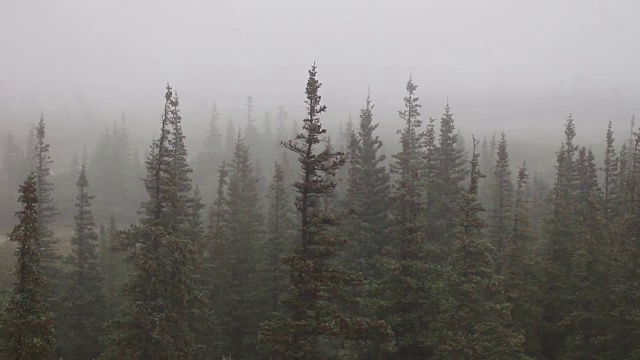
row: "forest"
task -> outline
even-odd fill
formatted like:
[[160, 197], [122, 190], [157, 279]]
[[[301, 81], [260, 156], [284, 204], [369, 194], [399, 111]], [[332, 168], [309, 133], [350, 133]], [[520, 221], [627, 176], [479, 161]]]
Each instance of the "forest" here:
[[[259, 124], [251, 96], [246, 101], [244, 126], [236, 130], [230, 121], [226, 129], [214, 104], [204, 142], [194, 151], [186, 146], [179, 97], [169, 83], [157, 102], [160, 115], [152, 140], [141, 155], [133, 148], [125, 116], [104, 130], [94, 148], [74, 158], [67, 170], [54, 173], [45, 113], [35, 120], [25, 142], [9, 133], [4, 142], [2, 164], [2, 210], [13, 227], [2, 246], [0, 340], [1, 359], [408, 359], [640, 359], [640, 241], [640, 137], [632, 117], [627, 138], [615, 139], [611, 122], [603, 124], [602, 153], [576, 143], [577, 128], [571, 113], [566, 118], [562, 142], [557, 145], [550, 178], [530, 170], [527, 162], [512, 163], [506, 132], [465, 138], [456, 126], [453, 104], [445, 103], [439, 119], [422, 116], [419, 86], [409, 76], [403, 99], [398, 99], [396, 144], [382, 144], [373, 92], [363, 96], [360, 113], [333, 133], [321, 120], [332, 109], [322, 99], [322, 86], [315, 62], [309, 70], [303, 98], [307, 110], [302, 121], [291, 121], [284, 107], [279, 108], [273, 125], [268, 113]], [[72, 219], [73, 229], [59, 227], [61, 217]]]

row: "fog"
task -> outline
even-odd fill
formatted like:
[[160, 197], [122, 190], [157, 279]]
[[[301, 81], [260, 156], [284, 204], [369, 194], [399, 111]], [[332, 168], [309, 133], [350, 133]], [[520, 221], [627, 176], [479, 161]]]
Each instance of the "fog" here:
[[92, 140], [99, 128], [126, 113], [133, 133], [147, 142], [160, 111], [164, 84], [168, 81], [179, 91], [189, 141], [196, 142], [212, 102], [216, 102], [226, 125], [227, 119], [242, 120], [246, 96], [254, 96], [257, 115], [283, 104], [294, 119], [303, 117], [303, 93], [307, 67], [317, 61], [328, 111], [325, 118], [335, 125], [358, 113], [369, 88], [376, 106], [376, 115], [387, 138], [401, 126], [396, 112], [401, 108], [405, 82], [411, 73], [419, 88], [424, 116], [439, 117], [447, 100], [451, 103], [459, 127], [466, 134], [482, 134], [504, 129], [511, 137], [557, 145], [561, 127], [569, 111], [575, 116], [581, 140], [598, 141], [603, 137], [606, 121], [612, 119], [617, 130], [625, 132], [631, 114], [638, 111], [640, 92], [637, 67], [640, 51], [637, 44], [639, 3], [631, 1], [551, 1], [528, 2], [496, 1], [346, 1], [329, 0], [317, 2], [299, 1], [14, 1], [5, 1], [0, 17], [0, 63], [3, 69], [0, 85], [0, 111], [3, 130], [23, 134], [42, 111], [47, 117], [53, 143], [86, 129]]

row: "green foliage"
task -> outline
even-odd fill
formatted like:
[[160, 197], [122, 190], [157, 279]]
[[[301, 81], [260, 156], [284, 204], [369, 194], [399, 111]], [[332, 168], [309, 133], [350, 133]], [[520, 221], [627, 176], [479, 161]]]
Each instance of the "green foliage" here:
[[[513, 199], [513, 185], [511, 181], [511, 172], [509, 168], [509, 157], [506, 136], [503, 131], [498, 142], [497, 159], [495, 165], [492, 183], [491, 210], [488, 235], [492, 242], [499, 256], [504, 252], [505, 244], [507, 238], [510, 232], [509, 225], [511, 216]], [[502, 265], [498, 260], [498, 270]]]
[[479, 156], [476, 152], [477, 142], [474, 138], [469, 189], [463, 194], [460, 210], [461, 215], [459, 231], [450, 256], [444, 280], [446, 294], [441, 300], [440, 314], [438, 315], [435, 359], [516, 359], [524, 357], [521, 346], [524, 338], [512, 328], [510, 311], [512, 306], [503, 300], [502, 278], [496, 274], [491, 256], [493, 249], [487, 241], [482, 239], [482, 232], [486, 225], [478, 214], [485, 209], [477, 201], [479, 179], [483, 176], [479, 169]]
[[149, 197], [142, 207], [142, 217], [139, 224], [132, 225], [130, 229], [120, 233], [118, 248], [125, 253], [133, 271], [124, 287], [125, 305], [121, 308], [119, 316], [112, 322], [113, 332], [108, 340], [108, 350], [103, 357], [109, 359], [192, 359], [194, 349], [193, 335], [188, 321], [197, 299], [197, 292], [194, 287], [194, 272], [197, 268], [194, 253], [196, 243], [193, 238], [192, 217], [190, 207], [191, 186], [189, 176], [191, 171], [186, 162], [186, 151], [182, 132], [178, 97], [167, 84], [164, 110], [161, 120], [161, 129], [159, 137], [153, 143], [146, 163], [147, 175], [144, 181]]
[[61, 331], [61, 345], [66, 359], [95, 359], [101, 354], [100, 338], [108, 315], [103, 284], [103, 278], [99, 261], [98, 252], [99, 239], [95, 229], [95, 224], [91, 207], [92, 196], [87, 193], [89, 184], [86, 174], [86, 169], [83, 163], [77, 183], [78, 191], [76, 206], [77, 212], [75, 219], [76, 225], [73, 238], [71, 239], [72, 251], [65, 260], [71, 266], [71, 270], [66, 276], [66, 286], [61, 298], [63, 307], [62, 315], [59, 319]]
[[15, 252], [17, 259], [14, 288], [1, 319], [1, 327], [3, 340], [1, 351], [3, 359], [14, 360], [47, 360], [54, 359], [55, 344], [54, 318], [45, 300], [45, 288], [46, 280], [41, 263], [42, 256], [39, 238], [40, 234], [38, 223], [38, 197], [37, 182], [35, 174], [31, 173], [20, 187], [19, 201], [22, 205], [22, 209], [17, 213], [19, 223], [14, 228], [10, 235], [10, 240], [17, 243], [18, 247]]
[[323, 211], [323, 198], [332, 194], [337, 183], [327, 180], [325, 174], [332, 175], [345, 163], [344, 155], [329, 150], [315, 151], [325, 132], [318, 116], [326, 110], [318, 93], [321, 84], [316, 78], [316, 67], [314, 63], [310, 71], [306, 89], [307, 99], [307, 116], [304, 120], [303, 132], [294, 139], [282, 144], [297, 155], [302, 171], [301, 178], [293, 184], [297, 193], [296, 208], [300, 214], [300, 239], [295, 245], [293, 252], [283, 260], [291, 269], [290, 288], [283, 301], [287, 308], [285, 313], [263, 324], [260, 339], [270, 357], [282, 359], [319, 359], [336, 356], [342, 342], [376, 338], [384, 339], [389, 330], [384, 322], [353, 317], [341, 310], [341, 304], [348, 301], [349, 289], [355, 285], [353, 276], [338, 266], [336, 260], [347, 240], [332, 236], [327, 230], [337, 223], [337, 219]]

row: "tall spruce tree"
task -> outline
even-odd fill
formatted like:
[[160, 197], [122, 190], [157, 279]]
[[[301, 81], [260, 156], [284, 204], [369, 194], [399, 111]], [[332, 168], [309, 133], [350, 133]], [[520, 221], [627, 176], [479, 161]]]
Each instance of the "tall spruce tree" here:
[[404, 123], [404, 128], [399, 131], [401, 146], [401, 151], [393, 156], [395, 161], [390, 166], [391, 172], [397, 176], [391, 197], [391, 216], [389, 245], [384, 251], [380, 263], [380, 269], [383, 276], [380, 282], [381, 286], [373, 289], [374, 308], [391, 327], [395, 335], [395, 354], [378, 354], [378, 358], [391, 359], [418, 359], [432, 355], [431, 338], [433, 330], [431, 326], [437, 309], [433, 294], [437, 278], [440, 274], [433, 261], [438, 256], [426, 232], [424, 193], [425, 188], [421, 176], [425, 170], [425, 155], [421, 127], [419, 99], [416, 95], [417, 86], [410, 77], [406, 86], [407, 94], [404, 99], [405, 108], [399, 114]]
[[373, 267], [372, 260], [381, 255], [382, 250], [386, 245], [386, 238], [385, 233], [388, 226], [388, 200], [390, 187], [389, 182], [389, 175], [384, 164], [385, 160], [385, 155], [379, 153], [383, 143], [374, 133], [379, 125], [373, 123], [373, 106], [370, 94], [368, 94], [360, 114], [359, 132], [353, 134], [350, 147], [351, 167], [348, 193], [353, 200], [353, 205], [356, 210], [356, 215], [363, 226], [362, 231], [364, 238], [356, 245], [359, 249], [359, 257], [368, 262], [367, 267], [370, 271]]
[[512, 220], [510, 225], [510, 236], [506, 239], [504, 251], [501, 255], [502, 269], [501, 273], [504, 278], [505, 299], [513, 306], [511, 313], [513, 327], [524, 331], [524, 341], [523, 348], [526, 355], [532, 358], [541, 358], [540, 337], [540, 330], [542, 322], [541, 294], [540, 290], [541, 280], [541, 263], [533, 248], [534, 240], [531, 228], [527, 196], [525, 190], [529, 178], [525, 161], [518, 171]]
[[290, 203], [285, 181], [285, 172], [281, 165], [276, 162], [273, 177], [267, 195], [268, 200], [267, 223], [267, 236], [261, 247], [261, 258], [259, 272], [259, 280], [263, 285], [265, 292], [261, 300], [263, 306], [267, 312], [278, 313], [282, 311], [282, 303], [281, 299], [288, 289], [289, 270], [281, 259], [291, 252], [294, 233], [292, 208]]
[[232, 120], [230, 119], [227, 124], [224, 142], [225, 146], [224, 151], [225, 159], [231, 158], [234, 148], [236, 138], [236, 134], [234, 125]]
[[189, 177], [190, 169], [186, 163], [186, 151], [184, 147], [178, 97], [167, 84], [164, 109], [161, 119], [161, 130], [158, 138], [153, 142], [146, 162], [147, 174], [144, 182], [149, 198], [142, 206], [140, 223], [121, 233], [118, 248], [125, 253], [134, 270], [124, 287], [126, 302], [113, 324], [114, 331], [110, 338], [108, 352], [103, 356], [108, 359], [191, 359], [194, 346], [192, 333], [188, 321], [196, 296], [193, 284], [193, 276], [195, 260], [194, 253], [195, 245], [189, 225], [190, 213], [188, 205], [191, 192]]
[[303, 132], [282, 145], [298, 155], [302, 173], [300, 179], [294, 184], [297, 194], [296, 207], [301, 216], [300, 239], [295, 245], [293, 252], [283, 260], [291, 269], [289, 293], [283, 299], [288, 311], [263, 324], [260, 338], [271, 358], [288, 359], [319, 359], [340, 357], [341, 342], [352, 340], [363, 340], [379, 334], [382, 338], [389, 333], [385, 322], [356, 318], [341, 311], [341, 304], [345, 301], [351, 287], [355, 285], [352, 275], [344, 271], [337, 265], [336, 260], [346, 242], [343, 238], [331, 236], [327, 231], [339, 220], [323, 211], [322, 199], [335, 190], [336, 182], [327, 181], [323, 173], [334, 175], [337, 169], [344, 165], [345, 160], [342, 154], [326, 150], [316, 151], [326, 131], [320, 122], [319, 115], [327, 110], [320, 102], [321, 98], [318, 92], [322, 84], [316, 78], [316, 64], [309, 71], [306, 92], [307, 116], [304, 120]]
[[565, 357], [574, 359], [591, 358], [608, 358], [611, 354], [612, 345], [609, 341], [612, 319], [610, 315], [612, 309], [609, 297], [612, 291], [611, 284], [611, 264], [609, 258], [610, 252], [606, 237], [601, 195], [597, 180], [598, 176], [593, 153], [584, 147], [580, 147], [576, 161], [577, 187], [576, 202], [573, 211], [577, 218], [574, 226], [578, 237], [571, 260], [571, 295], [566, 300], [572, 307], [571, 312], [562, 320], [562, 324], [567, 326], [568, 332]]
[[219, 119], [220, 115], [218, 111], [215, 102], [210, 112], [210, 118], [206, 135], [205, 136], [201, 151], [198, 153], [197, 162], [197, 170], [194, 174], [194, 182], [203, 187], [203, 197], [206, 199], [213, 199], [215, 191], [215, 181], [217, 169], [220, 163], [220, 159], [223, 158], [223, 138], [220, 129]]
[[104, 280], [105, 297], [107, 302], [107, 310], [111, 318], [115, 316], [122, 305], [122, 295], [120, 290], [125, 281], [127, 272], [127, 265], [123, 259], [122, 254], [116, 251], [118, 243], [118, 230], [115, 215], [116, 214], [112, 213], [107, 227], [101, 226], [100, 233], [99, 259], [101, 266], [101, 270]]
[[513, 186], [511, 179], [511, 172], [509, 168], [509, 155], [507, 145], [506, 135], [503, 131], [498, 142], [498, 147], [491, 189], [491, 212], [488, 233], [489, 239], [498, 254], [497, 263], [498, 271], [501, 267], [501, 261], [499, 260], [505, 248], [505, 242], [510, 233], [510, 220], [512, 216]]
[[2, 358], [10, 360], [54, 360], [56, 347], [53, 315], [50, 310], [45, 299], [45, 289], [46, 279], [41, 263], [42, 256], [39, 238], [40, 234], [38, 223], [38, 200], [37, 179], [34, 173], [30, 173], [20, 187], [18, 201], [22, 204], [22, 208], [17, 214], [19, 221], [9, 236], [10, 240], [17, 243], [18, 247], [15, 252], [17, 259], [13, 292], [7, 303], [3, 313], [1, 326], [3, 342], [0, 351]]
[[478, 215], [484, 209], [477, 199], [478, 193], [478, 183], [482, 175], [479, 168], [479, 155], [476, 151], [477, 142], [474, 137], [469, 188], [463, 195], [460, 208], [461, 215], [457, 237], [452, 249], [447, 268], [447, 273], [444, 277], [447, 294], [442, 302], [438, 324], [439, 331], [436, 343], [435, 359], [514, 359], [523, 358], [522, 345], [523, 338], [512, 328], [510, 312], [511, 306], [503, 300], [501, 277], [496, 274], [491, 256], [493, 249], [487, 241], [482, 239], [482, 231], [487, 225]]
[[576, 132], [573, 118], [570, 113], [567, 119], [565, 127], [565, 139], [557, 154], [556, 177], [551, 201], [552, 205], [551, 213], [547, 219], [545, 226], [545, 230], [547, 241], [545, 248], [545, 272], [546, 284], [544, 284], [545, 297], [544, 312], [545, 329], [542, 340], [542, 354], [547, 358], [557, 358], [564, 355], [567, 335], [567, 329], [561, 322], [572, 310], [571, 304], [567, 301], [571, 296], [571, 260], [575, 250], [576, 240], [579, 236], [577, 230], [578, 220], [575, 213], [577, 184], [576, 155], [578, 147], [574, 142]]
[[98, 252], [99, 239], [95, 229], [95, 224], [91, 207], [92, 196], [88, 192], [89, 182], [87, 178], [86, 167], [82, 164], [77, 183], [78, 191], [76, 206], [75, 224], [74, 235], [71, 240], [72, 250], [65, 260], [72, 268], [66, 276], [68, 283], [62, 297], [62, 301], [64, 308], [63, 316], [59, 320], [61, 324], [61, 345], [66, 359], [96, 359], [101, 353], [101, 345], [100, 340], [107, 315], [102, 273], [100, 267]]
[[227, 193], [227, 212], [228, 235], [226, 244], [229, 260], [229, 284], [227, 284], [229, 291], [225, 294], [229, 308], [219, 310], [222, 316], [222, 325], [228, 339], [230, 339], [229, 350], [234, 357], [254, 357], [257, 351], [256, 342], [260, 317], [266, 315], [257, 313], [255, 301], [256, 289], [253, 282], [253, 278], [256, 272], [256, 249], [262, 232], [263, 220], [258, 204], [257, 178], [250, 156], [250, 150], [240, 132], [238, 132], [235, 148], [229, 167], [229, 175]]
[[46, 132], [45, 119], [42, 114], [38, 123], [35, 129], [36, 133], [35, 162], [35, 171], [38, 201], [37, 206], [37, 212], [39, 235], [38, 239], [41, 250], [43, 271], [47, 274], [48, 282], [47, 301], [55, 307], [58, 286], [60, 279], [60, 272], [58, 263], [61, 258], [57, 251], [58, 239], [54, 237], [54, 233], [51, 227], [58, 212], [53, 200], [53, 184], [49, 179], [51, 172], [52, 161], [49, 154], [50, 150], [50, 146], [45, 139]]
[[456, 221], [459, 217], [458, 205], [463, 191], [461, 185], [466, 176], [466, 170], [464, 166], [463, 152], [459, 147], [459, 141], [449, 103], [447, 103], [440, 122], [437, 164], [433, 196], [435, 196], [432, 215], [436, 220], [431, 222], [430, 233], [438, 243], [449, 249], [455, 238]]

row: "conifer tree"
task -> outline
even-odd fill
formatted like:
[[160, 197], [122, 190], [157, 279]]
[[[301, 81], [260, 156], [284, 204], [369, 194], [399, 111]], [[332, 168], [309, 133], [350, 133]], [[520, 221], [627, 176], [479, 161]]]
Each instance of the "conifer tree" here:
[[36, 130], [35, 171], [38, 196], [37, 211], [39, 235], [38, 239], [41, 250], [42, 262], [42, 267], [48, 278], [48, 302], [54, 301], [55, 295], [55, 287], [57, 287], [60, 276], [60, 272], [57, 263], [61, 258], [57, 251], [58, 239], [54, 237], [54, 233], [51, 227], [55, 217], [58, 213], [57, 209], [53, 201], [53, 184], [49, 179], [52, 161], [49, 154], [50, 146], [45, 140], [45, 120], [42, 114], [35, 130]]
[[393, 156], [394, 160], [390, 167], [392, 173], [397, 174], [390, 203], [391, 207], [391, 216], [389, 246], [384, 250], [380, 265], [382, 276], [379, 287], [372, 289], [373, 309], [383, 317], [391, 327], [395, 335], [395, 353], [376, 355], [380, 358], [418, 359], [432, 355], [431, 338], [433, 329], [431, 325], [437, 310], [433, 295], [434, 286], [440, 274], [433, 261], [438, 255], [426, 232], [424, 194], [425, 189], [421, 177], [426, 168], [423, 136], [420, 132], [421, 126], [419, 98], [415, 94], [417, 87], [411, 77], [406, 86], [407, 94], [404, 99], [405, 108], [399, 114], [404, 123], [404, 128], [399, 131], [401, 146], [401, 151]]
[[38, 197], [37, 182], [35, 174], [31, 172], [20, 187], [19, 201], [22, 205], [22, 209], [17, 213], [19, 221], [9, 236], [10, 240], [17, 243], [18, 247], [15, 252], [17, 259], [13, 292], [7, 303], [3, 313], [1, 326], [3, 342], [0, 353], [4, 359], [17, 360], [54, 360], [55, 344], [54, 319], [45, 299], [45, 286], [46, 280], [41, 264], [42, 255], [39, 238], [40, 234], [38, 223]]
[[[612, 128], [612, 122], [609, 120], [606, 133], [606, 147], [604, 157], [604, 164], [601, 170], [604, 174], [603, 179], [603, 205], [605, 226], [610, 227], [615, 215], [617, 214], [616, 210], [620, 204], [618, 191], [620, 182], [618, 170], [619, 168], [619, 159], [616, 153], [614, 142], [615, 141]], [[614, 240], [610, 238], [609, 241]]]
[[207, 131], [202, 148], [198, 155], [198, 166], [197, 171], [194, 175], [194, 182], [203, 186], [205, 199], [212, 199], [215, 191], [215, 182], [216, 172], [220, 162], [219, 159], [222, 158], [223, 140], [219, 126], [219, 113], [216, 104], [214, 103], [211, 110], [211, 116], [209, 122]]
[[351, 134], [351, 140], [349, 144], [349, 181], [347, 193], [349, 207], [355, 210], [355, 215], [347, 221], [352, 227], [349, 235], [352, 239], [350, 262], [359, 271], [370, 277], [375, 270], [375, 264], [376, 258], [382, 255], [382, 250], [388, 243], [386, 232], [389, 225], [389, 175], [384, 164], [385, 156], [379, 153], [383, 143], [378, 136], [374, 134], [379, 125], [373, 123], [373, 105], [370, 94], [368, 94], [364, 106], [360, 111], [360, 122], [358, 132]]
[[64, 309], [64, 316], [59, 319], [63, 330], [61, 334], [62, 339], [61, 344], [66, 359], [95, 359], [100, 355], [101, 351], [100, 339], [102, 335], [102, 329], [105, 324], [107, 314], [103, 278], [100, 267], [98, 252], [99, 241], [91, 208], [91, 201], [94, 197], [88, 194], [88, 182], [85, 165], [82, 164], [77, 183], [78, 191], [76, 208], [74, 236], [71, 240], [72, 250], [65, 262], [71, 266], [71, 271], [67, 274], [68, 284], [62, 297]]
[[288, 288], [288, 269], [281, 259], [291, 252], [293, 236], [293, 216], [285, 181], [285, 173], [281, 165], [276, 162], [273, 177], [267, 195], [268, 200], [267, 225], [267, 236], [261, 250], [262, 258], [261, 265], [258, 272], [265, 279], [259, 280], [266, 289], [262, 301], [267, 312], [278, 313], [282, 311], [281, 297], [285, 294]]
[[205, 360], [220, 357], [224, 354], [228, 355], [230, 339], [226, 338], [223, 330], [220, 325], [224, 324], [225, 310], [230, 308], [229, 297], [225, 295], [231, 293], [229, 271], [231, 267], [231, 260], [229, 254], [229, 222], [228, 203], [226, 191], [228, 184], [228, 175], [227, 164], [223, 161], [218, 170], [216, 193], [216, 197], [209, 210], [209, 219], [206, 237], [208, 241], [203, 262], [205, 278], [209, 280], [206, 306], [203, 311], [207, 316], [207, 321], [201, 321], [196, 333], [199, 339], [198, 344], [201, 348], [195, 358]]
[[376, 334], [387, 335], [387, 326], [382, 322], [355, 318], [341, 311], [340, 302], [347, 301], [344, 297], [353, 284], [351, 275], [336, 264], [336, 258], [345, 244], [346, 240], [331, 236], [326, 232], [338, 220], [323, 211], [322, 198], [334, 191], [336, 183], [325, 179], [324, 173], [332, 174], [345, 163], [344, 155], [334, 152], [317, 150], [326, 131], [322, 126], [318, 116], [326, 110], [318, 93], [321, 84], [316, 77], [316, 64], [309, 71], [306, 90], [307, 117], [304, 121], [303, 132], [283, 145], [299, 156], [302, 173], [300, 179], [294, 185], [297, 193], [296, 204], [301, 220], [300, 239], [295, 245], [293, 252], [283, 260], [290, 268], [290, 290], [283, 300], [288, 310], [285, 314], [263, 324], [260, 338], [270, 357], [282, 359], [316, 359], [341, 357], [338, 352], [341, 346], [334, 346], [348, 340], [363, 340]]
[[147, 174], [144, 183], [150, 198], [142, 206], [140, 223], [121, 233], [118, 248], [125, 253], [134, 270], [124, 287], [126, 302], [113, 324], [115, 330], [109, 340], [109, 350], [104, 357], [108, 359], [189, 359], [193, 357], [193, 335], [188, 322], [197, 295], [193, 285], [195, 265], [193, 233], [190, 228], [190, 211], [188, 205], [191, 192], [189, 177], [190, 169], [186, 163], [186, 151], [184, 147], [178, 97], [167, 84], [164, 109], [161, 119], [161, 130], [158, 138], [152, 144], [146, 164]]
[[225, 152], [224, 150], [225, 159], [227, 159], [231, 158], [234, 149], [236, 137], [236, 133], [234, 125], [232, 120], [230, 119], [227, 124], [227, 125], [224, 142], [225, 144]]
[[482, 232], [486, 225], [478, 214], [484, 209], [477, 199], [479, 179], [483, 176], [479, 168], [479, 155], [476, 151], [477, 142], [474, 137], [469, 188], [463, 195], [460, 208], [461, 217], [458, 233], [448, 262], [447, 273], [444, 278], [447, 291], [446, 297], [442, 302], [438, 324], [435, 359], [517, 359], [523, 357], [521, 346], [523, 338], [511, 328], [510, 305], [502, 299], [501, 277], [496, 275], [491, 255], [493, 249], [487, 241], [482, 239]]
[[575, 213], [577, 184], [576, 153], [579, 147], [573, 142], [576, 134], [573, 118], [570, 113], [565, 126], [565, 139], [557, 155], [556, 175], [552, 198], [552, 206], [551, 213], [546, 222], [546, 230], [547, 240], [545, 252], [545, 289], [544, 320], [546, 324], [542, 342], [544, 356], [548, 358], [556, 358], [564, 354], [567, 334], [567, 328], [560, 323], [571, 311], [571, 305], [567, 300], [571, 295], [571, 260], [576, 248], [576, 239], [579, 238], [576, 225], [578, 221]]
[[450, 112], [450, 106], [447, 102], [444, 113], [440, 121], [437, 167], [433, 194], [435, 197], [433, 207], [434, 211], [434, 216], [438, 219], [437, 223], [431, 225], [430, 233], [438, 243], [449, 249], [455, 237], [456, 219], [459, 219], [458, 206], [462, 191], [461, 184], [466, 175], [466, 171], [464, 167], [463, 151], [458, 148], [459, 139], [455, 129], [453, 114]]
[[368, 269], [372, 268], [371, 260], [381, 255], [382, 250], [386, 244], [385, 232], [388, 226], [388, 216], [389, 176], [384, 165], [385, 156], [379, 153], [383, 143], [374, 132], [379, 125], [373, 123], [373, 104], [369, 93], [365, 102], [365, 106], [361, 109], [359, 129], [357, 135], [353, 133], [350, 149], [351, 164], [349, 187], [349, 193], [356, 211], [356, 216], [363, 225], [364, 239], [358, 243], [359, 254], [362, 259], [369, 259]]
[[[498, 142], [497, 158], [494, 169], [494, 174], [492, 184], [491, 211], [488, 235], [490, 240], [495, 248], [497, 254], [501, 254], [504, 250], [506, 240], [510, 233], [509, 225], [511, 217], [513, 197], [513, 186], [511, 182], [511, 172], [509, 168], [509, 156], [507, 148], [507, 142], [505, 133], [503, 131]], [[499, 259], [497, 260], [498, 271], [502, 265]]]
[[531, 231], [531, 224], [529, 216], [528, 202], [525, 190], [529, 178], [527, 173], [526, 162], [524, 162], [518, 171], [512, 221], [510, 228], [510, 235], [506, 240], [505, 249], [501, 256], [501, 261], [503, 265], [501, 273], [504, 278], [505, 299], [513, 306], [511, 312], [512, 322], [515, 329], [524, 330], [524, 341], [523, 348], [526, 355], [532, 358], [541, 358], [540, 339], [540, 327], [542, 323], [541, 295], [540, 291], [541, 279], [541, 263], [533, 250], [534, 237]]
[[114, 316], [122, 304], [121, 288], [125, 281], [127, 269], [127, 265], [121, 255], [115, 250], [118, 244], [118, 230], [114, 213], [112, 213], [109, 219], [108, 227], [101, 226], [100, 235], [99, 257], [101, 266], [101, 271], [104, 278], [104, 282], [105, 296], [107, 300], [107, 308], [110, 316]]
[[229, 176], [227, 193], [228, 229], [227, 248], [230, 266], [227, 270], [229, 274], [228, 292], [225, 294], [229, 307], [220, 311], [223, 328], [230, 341], [229, 347], [232, 355], [236, 357], [256, 356], [256, 338], [261, 314], [257, 313], [255, 306], [255, 293], [256, 289], [252, 281], [256, 271], [256, 249], [263, 225], [263, 219], [258, 204], [258, 196], [257, 179], [250, 155], [250, 151], [239, 131], [232, 159], [229, 165]]

